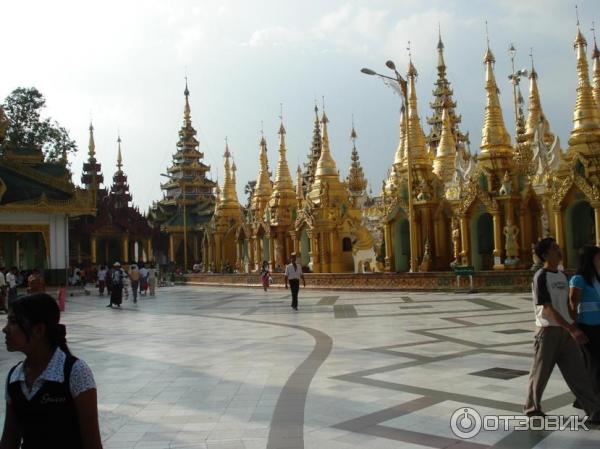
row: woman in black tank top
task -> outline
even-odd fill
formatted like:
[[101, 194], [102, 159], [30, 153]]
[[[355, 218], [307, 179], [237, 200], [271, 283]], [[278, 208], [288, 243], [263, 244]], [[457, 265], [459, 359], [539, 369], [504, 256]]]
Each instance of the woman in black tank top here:
[[23, 297], [13, 303], [4, 330], [7, 350], [11, 352], [20, 351], [26, 355], [25, 361], [16, 365], [10, 370], [6, 383], [6, 414], [0, 449], [28, 449], [49, 448], [102, 449], [98, 421], [97, 396], [92, 374], [86, 364], [72, 355], [66, 344], [66, 328], [59, 323], [60, 313], [57, 305], [52, 297], [43, 292]]

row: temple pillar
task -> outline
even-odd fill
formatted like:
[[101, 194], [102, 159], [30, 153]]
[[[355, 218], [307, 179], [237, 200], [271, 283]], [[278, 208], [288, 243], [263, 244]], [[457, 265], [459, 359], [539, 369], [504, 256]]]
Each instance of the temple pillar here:
[[470, 245], [470, 239], [468, 221], [466, 215], [460, 217], [461, 248], [461, 253], [460, 251], [461, 259], [460, 264], [463, 265], [467, 265], [467, 266], [471, 264]]
[[521, 208], [518, 219], [519, 219], [519, 225], [520, 247], [519, 252], [521, 261], [525, 263], [531, 262], [530, 251], [530, 247], [533, 233], [532, 228], [533, 223], [531, 221], [533, 218], [529, 212], [529, 227], [527, 224], [526, 215], [526, 211], [522, 208]]
[[564, 229], [562, 217], [562, 212], [560, 208], [558, 208], [553, 210], [553, 214], [555, 229], [555, 238], [558, 246], [560, 247], [563, 258], [563, 266], [567, 267], [567, 260], [566, 243], [564, 233]]
[[148, 262], [152, 262], [153, 260], [153, 256], [152, 239], [150, 238], [149, 237], [146, 241], [146, 250]]
[[222, 239], [220, 234], [215, 234], [214, 237], [215, 247], [214, 262], [214, 271], [217, 272], [221, 272], [223, 267], [222, 266]]
[[386, 222], [384, 225], [384, 234], [385, 256], [385, 271], [393, 271], [394, 266], [393, 261], [394, 257], [393, 252], [393, 244], [391, 236], [392, 232], [391, 231], [391, 222]]
[[339, 245], [336, 244], [336, 232], [329, 232], [328, 235], [329, 248], [330, 258], [330, 262], [328, 268], [329, 273], [341, 271], [341, 267], [338, 266], [341, 259], [340, 255], [341, 249], [341, 244]]
[[293, 230], [290, 234], [292, 239], [293, 252], [298, 256], [296, 257], [300, 257], [300, 251], [298, 237], [296, 232], [294, 231]]
[[320, 234], [313, 231], [311, 241], [311, 254], [313, 266], [313, 271], [317, 273], [321, 273], [321, 259], [320, 238]]
[[499, 211], [497, 211], [492, 213], [493, 221], [494, 243], [494, 248], [493, 252], [494, 260], [494, 264], [493, 269], [502, 269], [505, 267], [502, 263], [502, 236], [501, 215]]
[[122, 241], [122, 263], [128, 263], [129, 259], [129, 237], [127, 236], [123, 236]]
[[252, 238], [247, 239], [248, 251], [248, 271], [250, 272], [253, 270], [255, 261], [254, 260], [255, 253], [254, 251], [254, 247], [256, 239], [251, 237]]
[[169, 234], [169, 262], [175, 262], [175, 255], [174, 240], [174, 236], [173, 234]]
[[276, 262], [275, 255], [275, 240], [276, 236], [275, 235], [271, 235], [269, 239], [269, 255], [270, 261], [269, 259], [270, 267], [271, 271], [275, 271]]
[[213, 240], [212, 236], [211, 236], [207, 238], [206, 242], [207, 250], [206, 271], [209, 271], [214, 272], [214, 263], [213, 244]]
[[95, 236], [91, 236], [90, 240], [91, 258], [91, 263], [96, 265], [97, 261], [97, 237]]

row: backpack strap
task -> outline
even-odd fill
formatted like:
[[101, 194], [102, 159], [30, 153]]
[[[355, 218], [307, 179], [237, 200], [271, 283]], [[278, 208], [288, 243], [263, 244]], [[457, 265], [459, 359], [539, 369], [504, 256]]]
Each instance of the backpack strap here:
[[6, 380], [6, 388], [8, 391], [8, 387], [10, 383], [10, 380], [15, 370], [22, 362], [19, 362], [10, 369]]
[[70, 378], [73, 366], [78, 359], [74, 356], [70, 354], [65, 354], [66, 356], [64, 367], [63, 376], [64, 374], [64, 384], [66, 388], [70, 395]]

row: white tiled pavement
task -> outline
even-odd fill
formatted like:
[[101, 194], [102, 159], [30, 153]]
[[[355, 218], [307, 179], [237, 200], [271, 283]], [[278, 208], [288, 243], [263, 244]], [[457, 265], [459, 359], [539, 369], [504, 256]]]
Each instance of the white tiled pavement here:
[[[69, 298], [64, 318], [72, 351], [91, 365], [98, 385], [100, 424], [105, 449], [154, 448], [260, 449], [426, 448], [481, 449], [486, 447], [509, 448], [599, 448], [600, 431], [556, 432], [483, 432], [468, 441], [453, 436], [449, 423], [454, 410], [468, 405], [483, 414], [519, 414], [525, 392], [529, 367], [533, 329], [531, 301], [526, 293], [473, 295], [442, 293], [301, 291], [299, 313], [289, 307], [288, 291], [177, 286], [158, 289], [157, 298], [143, 298], [135, 305], [126, 301], [121, 310], [106, 309], [106, 297], [76, 295]], [[574, 415], [571, 397], [557, 368], [547, 388], [545, 411]], [[516, 369], [513, 379], [501, 379], [471, 374], [491, 368]], [[0, 372], [5, 373], [22, 356], [1, 351]]]

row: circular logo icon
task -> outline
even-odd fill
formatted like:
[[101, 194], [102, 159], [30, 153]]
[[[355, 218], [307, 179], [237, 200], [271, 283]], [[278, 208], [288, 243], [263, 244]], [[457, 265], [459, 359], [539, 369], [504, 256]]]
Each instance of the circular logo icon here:
[[452, 432], [458, 437], [464, 439], [469, 439], [474, 437], [480, 432], [482, 425], [482, 419], [478, 412], [472, 408], [466, 407], [458, 409], [452, 414], [450, 423]]

